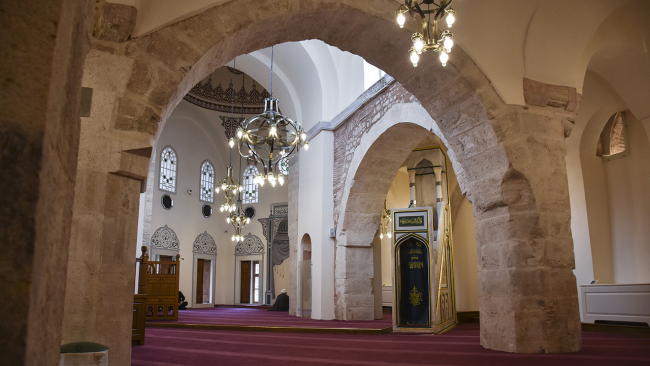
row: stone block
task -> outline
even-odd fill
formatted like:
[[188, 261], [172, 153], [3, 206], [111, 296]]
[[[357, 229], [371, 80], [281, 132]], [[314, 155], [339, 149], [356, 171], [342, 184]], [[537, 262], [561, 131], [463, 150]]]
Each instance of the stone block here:
[[165, 27], [145, 37], [150, 39], [144, 51], [169, 67], [172, 72], [178, 70], [182, 67], [191, 67], [201, 58], [202, 54], [191, 45], [187, 39], [175, 32], [172, 27]]
[[494, 130], [498, 143], [511, 138], [517, 135], [522, 131], [521, 122], [521, 117], [517, 109], [513, 108], [509, 108], [503, 113], [502, 113], [496, 117], [489, 120]]
[[161, 119], [160, 112], [156, 110], [152, 107], [129, 98], [122, 98], [118, 100], [117, 112], [117, 116], [115, 120], [115, 129], [127, 131], [134, 131], [147, 133], [154, 137], [158, 131], [158, 126]]
[[460, 163], [464, 166], [468, 181], [472, 182], [494, 174], [505, 172], [510, 164], [506, 151], [499, 145], [486, 151], [482, 154], [465, 159], [461, 156], [458, 156]]
[[548, 85], [544, 83], [525, 78], [524, 78], [523, 82], [524, 92], [524, 98], [526, 103], [530, 105], [540, 106], [543, 107], [547, 105], [550, 99], [549, 94]]
[[495, 136], [493, 128], [487, 123], [482, 123], [477, 126], [453, 136], [449, 137], [447, 146], [454, 151], [457, 156], [461, 156], [464, 158], [470, 158], [476, 155], [483, 153], [485, 150], [497, 145], [497, 137]]
[[553, 118], [546, 116], [533, 113], [522, 112], [521, 116], [523, 132], [530, 134], [543, 135], [560, 139], [564, 138], [564, 129], [560, 119]]
[[129, 39], [135, 27], [137, 18], [137, 8], [129, 5], [104, 2], [101, 3], [99, 24], [95, 25], [93, 33], [94, 37], [101, 40], [115, 42], [123, 42]]

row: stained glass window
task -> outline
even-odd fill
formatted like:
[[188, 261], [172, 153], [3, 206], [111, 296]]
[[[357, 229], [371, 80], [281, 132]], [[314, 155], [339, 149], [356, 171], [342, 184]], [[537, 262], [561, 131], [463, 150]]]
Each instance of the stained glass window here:
[[200, 200], [211, 203], [214, 202], [214, 170], [213, 166], [209, 161], [205, 161], [201, 167], [201, 175], [200, 180], [201, 184], [200, 189]]
[[167, 146], [162, 150], [160, 162], [160, 170], [159, 189], [175, 193], [176, 186], [177, 166], [177, 156], [174, 150], [169, 146]]
[[280, 159], [278, 163], [279, 169], [282, 174], [286, 176], [287, 174], [288, 176], [289, 168], [289, 162], [287, 157], [283, 157], [285, 158]]
[[243, 175], [243, 183], [244, 191], [243, 204], [258, 203], [258, 185], [254, 181], [254, 176], [258, 175], [258, 171], [256, 167], [251, 165], [246, 168]]

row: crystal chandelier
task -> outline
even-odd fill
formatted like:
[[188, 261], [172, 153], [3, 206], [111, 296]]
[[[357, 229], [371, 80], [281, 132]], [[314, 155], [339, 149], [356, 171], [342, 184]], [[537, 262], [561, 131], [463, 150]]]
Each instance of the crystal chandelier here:
[[388, 229], [390, 228], [391, 216], [390, 217], [391, 212], [386, 207], [386, 200], [384, 203], [384, 208], [381, 214], [380, 225], [380, 239], [383, 239], [384, 235], [387, 235], [388, 239], [392, 237], [391, 231]]
[[[411, 38], [413, 45], [409, 51], [411, 61], [415, 68], [418, 63], [420, 54], [429, 50], [437, 51], [442, 66], [446, 66], [452, 48], [454, 44], [453, 39], [453, 35], [448, 29], [443, 31], [439, 35], [438, 21], [445, 17], [448, 28], [451, 28], [455, 20], [455, 12], [450, 6], [453, 0], [440, 0], [440, 4], [436, 4], [433, 0], [423, 0], [422, 3], [427, 5], [427, 9], [423, 10], [418, 2], [413, 0], [406, 0], [401, 4], [396, 12], [397, 16], [397, 22], [400, 28], [403, 28], [406, 20], [405, 14], [407, 13], [411, 15], [415, 14], [420, 17], [422, 25], [422, 33], [414, 33]], [[431, 14], [434, 14], [432, 21]]]
[[[264, 170], [253, 179], [255, 183], [263, 186], [266, 179], [274, 188], [277, 183], [284, 185], [284, 178], [282, 173], [278, 171], [278, 164], [284, 158], [288, 158], [299, 151], [301, 147], [308, 148], [307, 136], [301, 125], [280, 113], [277, 99], [273, 97], [273, 46], [271, 52], [271, 77], [270, 98], [266, 98], [264, 102], [264, 112], [249, 119], [244, 120], [241, 126], [236, 132], [237, 145], [241, 156], [262, 164]], [[232, 138], [230, 142], [232, 147], [236, 143]]]
[[[243, 191], [243, 187], [238, 179], [234, 181], [232, 171], [232, 150], [233, 144], [231, 144], [229, 165], [227, 169], [227, 176], [221, 180], [215, 189], [216, 193], [222, 192], [226, 199], [225, 203], [221, 205], [220, 212], [234, 212], [237, 206], [231, 202], [236, 193]], [[233, 84], [233, 92], [231, 110], [231, 114], [234, 114], [234, 107], [235, 93], [234, 82]], [[233, 141], [232, 136], [228, 136], [229, 129], [226, 127], [226, 137], [230, 137], [230, 141]], [[233, 120], [229, 122], [235, 122], [234, 116]]]

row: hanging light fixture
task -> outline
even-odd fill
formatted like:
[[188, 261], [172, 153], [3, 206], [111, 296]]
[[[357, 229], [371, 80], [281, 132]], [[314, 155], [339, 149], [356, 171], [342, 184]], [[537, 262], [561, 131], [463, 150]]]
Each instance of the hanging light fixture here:
[[[410, 60], [415, 68], [419, 61], [419, 55], [426, 51], [431, 50], [438, 53], [441, 64], [444, 67], [449, 59], [449, 54], [454, 44], [453, 39], [453, 34], [447, 29], [443, 31], [439, 34], [438, 21], [445, 17], [448, 28], [451, 28], [455, 21], [455, 12], [450, 6], [453, 0], [441, 0], [439, 5], [432, 0], [423, 0], [422, 3], [427, 5], [427, 9], [423, 10], [418, 2], [413, 0], [406, 0], [401, 4], [396, 12], [396, 20], [400, 28], [403, 28], [406, 21], [405, 13], [419, 15], [422, 25], [422, 33], [414, 33], [411, 38], [412, 46], [409, 51]], [[434, 13], [433, 20], [430, 15]]]
[[384, 239], [383, 238], [385, 234], [389, 238], [393, 237], [390, 229], [391, 215], [390, 217], [391, 212], [386, 207], [386, 201], [384, 201], [384, 209], [382, 210], [380, 222], [380, 239]]
[[[232, 129], [226, 127], [226, 137], [229, 138], [230, 152], [229, 165], [227, 169], [227, 176], [221, 180], [215, 189], [216, 193], [222, 192], [226, 199], [225, 203], [221, 205], [220, 212], [227, 212], [231, 213], [235, 211], [236, 207], [232, 200], [237, 193], [243, 191], [243, 187], [240, 183], [239, 179], [235, 180], [233, 179], [232, 168], [232, 149], [234, 146], [234, 136], [229, 136], [229, 134]], [[233, 82], [233, 92], [231, 104], [231, 108], [232, 120], [227, 122], [232, 123], [237, 121], [235, 120], [234, 113], [235, 87]], [[226, 122], [224, 118], [224, 125]]]
[[277, 99], [273, 97], [273, 46], [271, 52], [271, 77], [270, 98], [266, 98], [264, 102], [264, 111], [260, 114], [243, 121], [241, 126], [236, 133], [237, 144], [241, 156], [262, 164], [264, 170], [254, 178], [254, 183], [263, 186], [266, 179], [273, 187], [277, 183], [284, 185], [284, 178], [282, 173], [278, 171], [278, 164], [281, 159], [288, 158], [299, 151], [301, 147], [308, 148], [307, 136], [301, 125], [280, 113]]

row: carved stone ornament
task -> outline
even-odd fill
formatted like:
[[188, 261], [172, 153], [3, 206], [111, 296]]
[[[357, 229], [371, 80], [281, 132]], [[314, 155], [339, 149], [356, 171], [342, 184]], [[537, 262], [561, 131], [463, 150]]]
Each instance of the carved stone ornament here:
[[265, 219], [258, 219], [258, 220], [262, 226], [263, 230], [263, 234], [268, 241], [268, 223], [269, 219], [267, 218], [263, 218]]
[[260, 238], [250, 233], [245, 236], [243, 241], [237, 244], [235, 250], [235, 255], [264, 254], [264, 246]]
[[157, 229], [154, 233], [151, 238], [151, 243], [152, 247], [157, 248], [169, 249], [174, 250], [179, 250], [179, 241], [174, 231], [166, 225]]
[[212, 254], [216, 254], [217, 248], [214, 240], [212, 236], [208, 234], [207, 235], [207, 231], [198, 235], [193, 244], [193, 252], [198, 253]]

